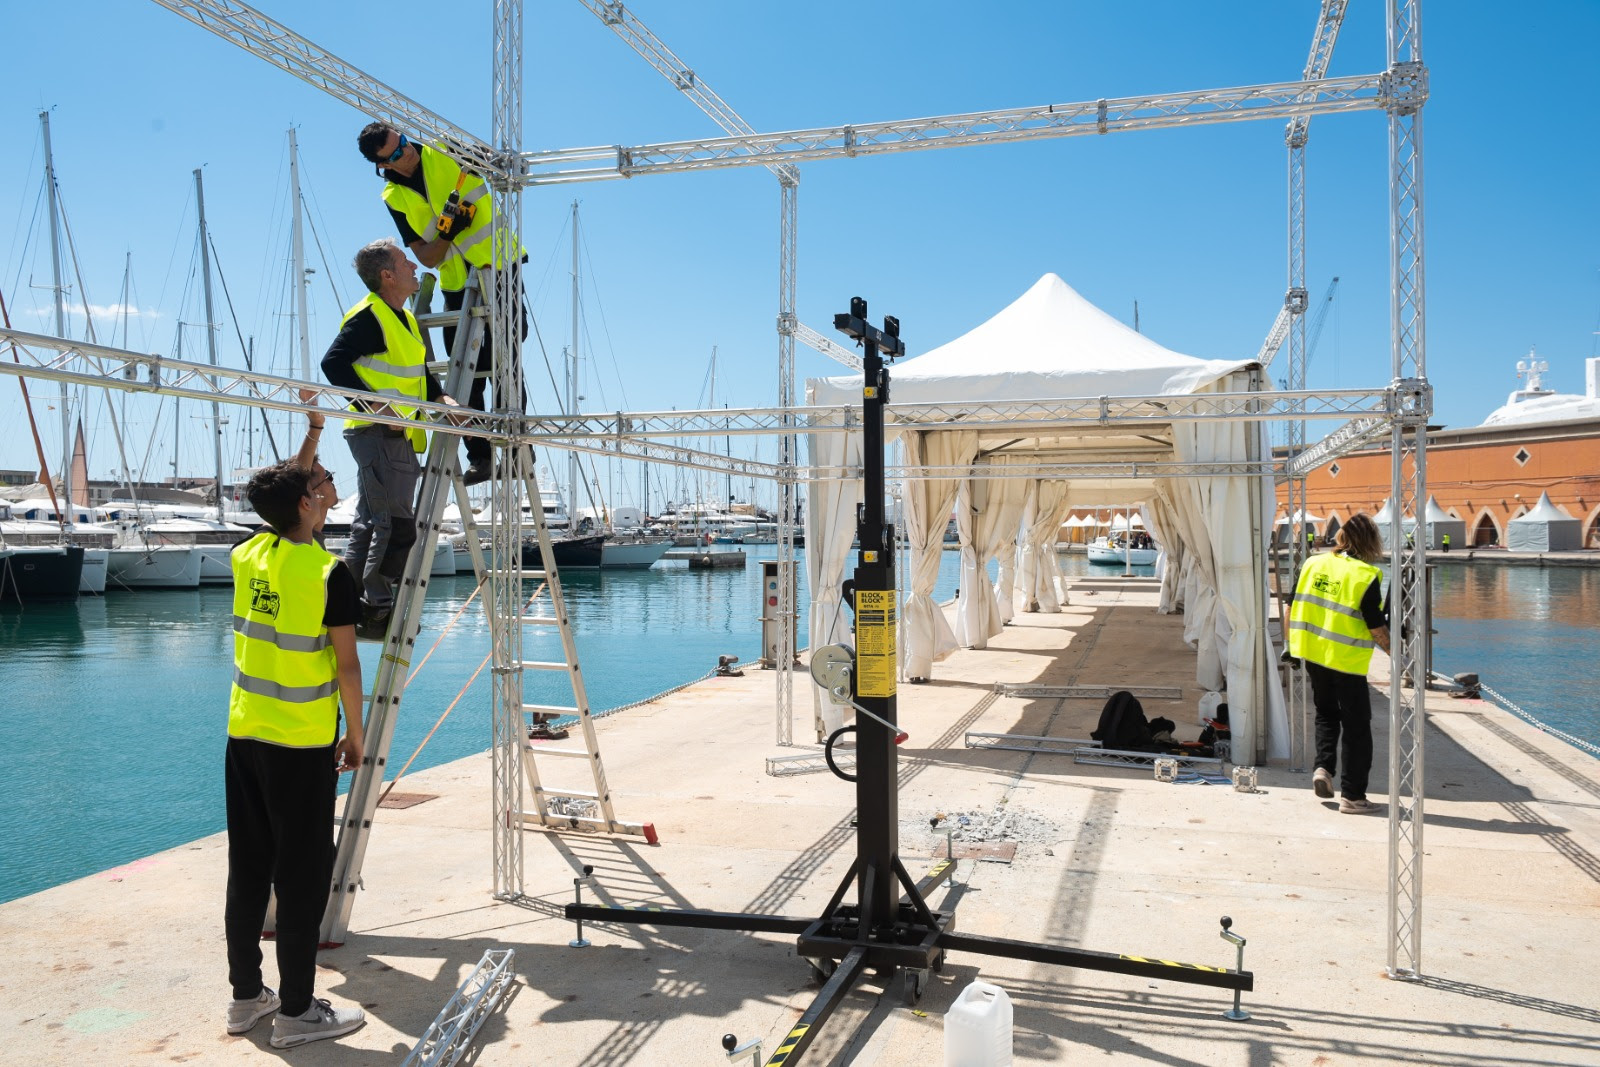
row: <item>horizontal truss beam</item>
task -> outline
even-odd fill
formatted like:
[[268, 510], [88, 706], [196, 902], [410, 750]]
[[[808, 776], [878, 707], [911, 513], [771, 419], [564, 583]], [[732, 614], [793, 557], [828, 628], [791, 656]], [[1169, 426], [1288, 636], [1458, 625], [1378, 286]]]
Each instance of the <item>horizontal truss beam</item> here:
[[572, 183], [725, 167], [756, 166], [1036, 139], [1375, 110], [1381, 110], [1382, 74], [1089, 101], [802, 130], [694, 139], [628, 147], [613, 145], [523, 153], [529, 171], [522, 179], [531, 185]]
[[[1036, 436], [1071, 435], [1087, 428], [1143, 431], [1174, 422], [1214, 418], [1255, 421], [1283, 418], [1357, 418], [1294, 460], [1307, 470], [1384, 432], [1395, 402], [1395, 389], [1312, 392], [1225, 393], [1151, 397], [1100, 397], [952, 405], [890, 405], [898, 425], [919, 428], [1003, 429]], [[815, 407], [585, 415], [519, 416], [423, 403], [417, 406], [438, 420], [429, 428], [454, 436], [486, 436], [593, 454], [779, 481], [818, 481], [859, 478], [857, 468], [822, 467], [788, 471], [782, 465], [722, 455], [660, 439], [718, 435], [755, 435], [791, 433], [797, 419], [814, 421], [800, 428], [807, 434], [856, 431], [853, 407]], [[14, 362], [0, 361], [2, 374], [290, 412], [305, 411], [302, 390], [329, 419], [350, 419], [346, 404], [357, 397], [380, 402], [385, 398], [271, 375], [195, 363], [1, 328], [0, 344], [13, 344]], [[1289, 465], [1270, 463], [1194, 463], [1075, 457], [1065, 448], [1024, 462], [954, 467], [890, 467], [888, 476], [903, 481], [954, 477], [1143, 479], [1198, 476], [1283, 475]], [[363, 420], [402, 427], [410, 424], [397, 416], [362, 415]]]

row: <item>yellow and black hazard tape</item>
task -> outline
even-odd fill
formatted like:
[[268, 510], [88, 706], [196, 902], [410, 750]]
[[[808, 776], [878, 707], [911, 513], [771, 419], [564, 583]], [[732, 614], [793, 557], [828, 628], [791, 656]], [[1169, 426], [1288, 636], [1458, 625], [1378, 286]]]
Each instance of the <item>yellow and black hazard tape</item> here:
[[1120, 954], [1118, 959], [1134, 962], [1190, 970], [1214, 973], [1229, 973], [1229, 969], [1224, 967], [1217, 967], [1169, 960], [1149, 958], [1125, 954]]
[[777, 1048], [767, 1063], [766, 1067], [779, 1067], [787, 1062], [788, 1058], [812, 1025], [808, 1023], [800, 1023], [791, 1029], [781, 1045]]
[[953, 864], [953, 860], [945, 859], [935, 864], [924, 877], [924, 881], [938, 881]]

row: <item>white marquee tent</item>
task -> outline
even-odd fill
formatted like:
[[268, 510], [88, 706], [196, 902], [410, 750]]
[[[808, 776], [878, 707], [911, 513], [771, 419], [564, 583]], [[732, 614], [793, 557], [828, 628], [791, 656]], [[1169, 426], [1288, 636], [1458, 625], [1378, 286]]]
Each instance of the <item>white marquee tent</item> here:
[[1546, 493], [1542, 493], [1535, 507], [1526, 513], [1511, 520], [1507, 526], [1506, 549], [1513, 551], [1529, 551], [1538, 552], [1578, 550], [1582, 545], [1581, 521], [1568, 515], [1553, 504]]
[[[966, 335], [890, 368], [889, 404], [938, 404], [940, 412], [916, 419], [893, 415], [885, 436], [899, 444], [906, 467], [965, 468], [959, 476], [910, 478], [904, 488], [906, 536], [912, 548], [900, 634], [907, 677], [929, 678], [935, 662], [957, 646], [984, 648], [1009, 616], [1019, 570], [1024, 605], [1053, 610], [1055, 537], [1068, 510], [1142, 503], [1141, 512], [1168, 554], [1160, 611], [1185, 607], [1185, 637], [1198, 653], [1198, 680], [1207, 690], [1228, 689], [1236, 752], [1287, 756], [1286, 721], [1266, 629], [1265, 545], [1271, 525], [1271, 487], [1261, 478], [1242, 476], [1175, 478], [1006, 478], [1003, 468], [1022, 463], [1241, 462], [1267, 454], [1262, 423], [1164, 419], [1160, 396], [1261, 389], [1265, 377], [1254, 361], [1206, 361], [1168, 350], [1093, 306], [1054, 274], [1047, 274], [1013, 303]], [[810, 646], [849, 640], [849, 619], [840, 602], [861, 488], [859, 479], [821, 479], [810, 484], [806, 549], [811, 601]], [[1049, 419], [1053, 399], [1150, 396], [1148, 425], [1106, 425], [1084, 418], [980, 430], [960, 428], [962, 412], [992, 401], [1039, 401], [1038, 418]], [[953, 503], [960, 533], [962, 564], [960, 604], [953, 633], [931, 598], [939, 567], [941, 539]], [[859, 469], [860, 434], [831, 432], [807, 435], [813, 468]], [[808, 404], [859, 406], [860, 376], [808, 380]], [[819, 721], [830, 728], [843, 718], [817, 691]], [[992, 588], [984, 571], [990, 559], [999, 560], [999, 584]], [[1104, 679], [1105, 684], [1134, 684], [1137, 679]]]

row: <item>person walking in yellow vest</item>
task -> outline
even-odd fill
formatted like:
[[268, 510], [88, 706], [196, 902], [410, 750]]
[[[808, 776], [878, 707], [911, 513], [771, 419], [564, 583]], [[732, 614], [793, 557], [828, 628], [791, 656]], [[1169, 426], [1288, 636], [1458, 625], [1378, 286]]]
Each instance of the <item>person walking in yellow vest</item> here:
[[[231, 997], [226, 1014], [226, 1032], [241, 1035], [274, 1014], [272, 1047], [284, 1048], [350, 1033], [365, 1022], [360, 1007], [337, 1007], [313, 995], [319, 928], [329, 897], [334, 857], [332, 834], [338, 774], [359, 765], [363, 757], [362, 681], [354, 628], [360, 609], [354, 576], [314, 540], [336, 498], [332, 475], [315, 460], [313, 439], [320, 434], [322, 416], [311, 414], [311, 431], [299, 457], [261, 469], [249, 481], [245, 495], [268, 527], [233, 550], [234, 677], [229, 704], [225, 774], [228, 850], [225, 928]], [[276, 893], [275, 942], [280, 992], [264, 985], [260, 937], [272, 892]], [[343, 705], [344, 734], [338, 730]]]
[[[526, 338], [528, 325], [521, 298], [520, 267], [526, 256], [519, 243], [510, 255], [495, 256], [492, 245], [493, 205], [488, 183], [440, 150], [412, 141], [384, 123], [372, 122], [358, 133], [358, 150], [385, 180], [381, 196], [395, 223], [401, 241], [424, 267], [437, 268], [446, 310], [460, 310], [470, 269], [509, 267], [507, 293], [521, 320], [520, 336]], [[465, 442], [468, 465], [463, 479], [469, 486], [487, 480], [493, 473], [492, 447], [486, 438], [468, 437]], [[466, 403], [475, 410], [484, 410], [486, 386], [493, 374], [493, 339], [486, 333], [476, 359], [476, 372]], [[461, 208], [449, 230], [441, 232], [438, 221], [450, 211], [453, 193]], [[445, 351], [453, 349], [455, 330], [451, 326], [444, 329]], [[516, 410], [526, 410], [525, 389]]]
[[1375, 646], [1389, 654], [1390, 646], [1387, 611], [1380, 589], [1381, 571], [1374, 564], [1383, 554], [1377, 526], [1364, 514], [1355, 515], [1337, 531], [1334, 551], [1311, 557], [1302, 569], [1289, 613], [1289, 653], [1304, 663], [1311, 683], [1315, 713], [1316, 762], [1312, 785], [1317, 797], [1333, 798], [1333, 774], [1341, 768], [1339, 811], [1360, 814], [1379, 810], [1365, 797], [1373, 755], [1370, 696], [1366, 675]]
[[[363, 616], [356, 633], [363, 638], [383, 639], [393, 601], [393, 584], [403, 572], [408, 552], [416, 540], [415, 499], [420, 466], [415, 455], [426, 450], [427, 443], [416, 402], [431, 401], [455, 404], [426, 368], [426, 352], [417, 322], [404, 305], [418, 288], [415, 265], [390, 238], [363, 246], [354, 259], [355, 270], [370, 292], [346, 313], [339, 333], [320, 362], [325, 378], [336, 387], [379, 393], [390, 399], [371, 411], [411, 419], [417, 424], [406, 430], [357, 419], [347, 419], [343, 436], [358, 467], [359, 496], [345, 561], [362, 583]], [[368, 412], [366, 402], [354, 401], [350, 410]]]

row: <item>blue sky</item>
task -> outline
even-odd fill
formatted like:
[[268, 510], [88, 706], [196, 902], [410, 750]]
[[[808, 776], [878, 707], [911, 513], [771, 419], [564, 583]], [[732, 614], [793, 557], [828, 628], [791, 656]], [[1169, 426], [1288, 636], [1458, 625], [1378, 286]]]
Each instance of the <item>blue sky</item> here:
[[[10, 52], [0, 127], [0, 284], [18, 327], [49, 331], [39, 110], [50, 109], [56, 161], [84, 281], [72, 304], [117, 305], [129, 253], [136, 296], [129, 347], [173, 354], [181, 322], [200, 323], [192, 169], [204, 167], [208, 220], [243, 335], [253, 337], [259, 367], [295, 373], [288, 325], [287, 128], [297, 127], [310, 210], [329, 268], [314, 245], [313, 364], [336, 330], [343, 307], [360, 295], [348, 258], [362, 242], [392, 233], [375, 178], [353, 149], [364, 116], [152, 3], [78, 0], [69, 27], [42, 4], [0, 9], [0, 36], [30, 45]], [[856, 293], [900, 319], [913, 356], [977, 326], [1050, 270], [1118, 317], [1174, 349], [1210, 359], [1253, 355], [1281, 302], [1286, 272], [1286, 158], [1280, 121], [817, 162], [801, 168], [799, 317], [821, 331]], [[1514, 363], [1534, 345], [1551, 366], [1546, 385], [1578, 393], [1600, 315], [1600, 239], [1592, 71], [1600, 2], [1543, 0], [1514, 8], [1485, 0], [1429, 0], [1422, 13], [1432, 95], [1425, 111], [1428, 359], [1440, 423], [1475, 425], [1515, 387]], [[1174, 2], [775, 4], [641, 0], [631, 9], [759, 131], [1289, 80], [1300, 76], [1316, 17], [1316, 0], [1198, 5]], [[568, 211], [580, 199], [585, 247], [584, 409], [655, 409], [704, 405], [711, 348], [718, 347], [717, 405], [763, 406], [775, 401], [778, 188], [764, 169], [741, 169], [529, 190], [522, 201], [536, 315], [552, 362], [568, 342]], [[1312, 387], [1379, 386], [1389, 379], [1386, 122], [1376, 112], [1313, 121], [1308, 168], [1308, 287], [1315, 302], [1336, 274], [1342, 281], [1308, 374]], [[539, 0], [526, 5], [526, 147], [545, 148], [671, 140], [713, 132], [709, 122], [575, 1]], [[452, 6], [459, 27], [442, 31], [439, 6], [406, 0], [377, 5], [262, 0], [267, 14], [480, 135], [489, 136], [489, 7], [484, 0]], [[1376, 73], [1384, 64], [1383, 2], [1353, 0], [1330, 74]], [[174, 438], [170, 410], [131, 400], [132, 464], [165, 474]], [[14, 378], [0, 381], [0, 467], [34, 467]], [[179, 467], [206, 473], [211, 449], [198, 404], [185, 407]], [[88, 401], [92, 474], [106, 475], [116, 459], [101, 399]], [[536, 410], [554, 410], [543, 354], [530, 342], [527, 367]], [[52, 385], [33, 384], [49, 452], [60, 455]], [[222, 361], [241, 366], [241, 345], [218, 289]], [[799, 378], [836, 373], [838, 366], [801, 348]], [[348, 492], [351, 467], [335, 442], [326, 457]], [[234, 413], [227, 462], [243, 463], [246, 445]], [[187, 354], [204, 354], [203, 330], [183, 328]]]

